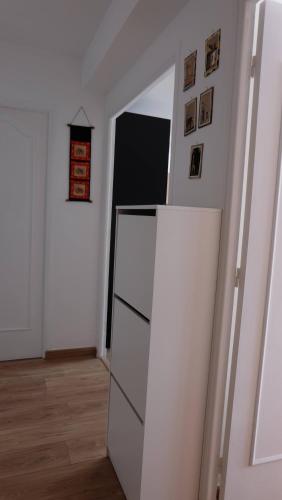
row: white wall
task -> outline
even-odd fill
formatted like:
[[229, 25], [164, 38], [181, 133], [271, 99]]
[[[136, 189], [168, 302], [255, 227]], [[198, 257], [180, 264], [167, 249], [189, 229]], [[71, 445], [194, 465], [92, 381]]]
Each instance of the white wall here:
[[[103, 101], [100, 96], [96, 96], [81, 88], [80, 78], [81, 74], [78, 60], [58, 57], [41, 52], [0, 44], [0, 65], [2, 69], [0, 83], [0, 105], [47, 111], [49, 116], [48, 168], [47, 179], [47, 218], [46, 253], [45, 313], [44, 320], [45, 348], [61, 348], [96, 345], [96, 298], [97, 294], [98, 246], [100, 234], [100, 211], [101, 151], [103, 124]], [[65, 203], [68, 193], [68, 144], [69, 130], [66, 125], [73, 117], [80, 105], [84, 106], [95, 127], [93, 145], [93, 163], [92, 194], [93, 204]]]
[[[144, 54], [136, 64], [112, 90], [107, 98], [107, 116], [110, 116], [121, 108], [145, 87], [149, 85], [162, 71], [176, 61], [176, 87], [174, 135], [176, 142], [174, 146], [175, 157], [174, 162], [175, 168], [171, 199], [173, 203], [185, 205], [189, 204], [223, 208], [224, 204], [226, 175], [228, 156], [231, 109], [231, 104], [233, 91], [234, 67], [237, 21], [237, 0], [191, 0], [187, 5], [156, 41]], [[213, 124], [185, 138], [183, 134], [184, 124], [184, 104], [191, 98], [199, 95], [210, 86], [215, 86], [215, 99]], [[204, 76], [204, 56], [205, 38], [220, 27], [222, 31], [222, 40], [220, 68], [206, 79]], [[188, 163], [191, 145], [198, 142], [205, 142], [205, 148], [202, 181], [188, 180]], [[186, 92], [182, 92], [183, 84], [183, 62], [185, 57], [194, 49], [198, 49], [197, 74], [196, 86]]]
[[[0, 105], [7, 105], [35, 110], [49, 111], [49, 149], [48, 166], [45, 309], [44, 326], [46, 348], [59, 348], [92, 345], [96, 345], [97, 321], [100, 344], [103, 329], [102, 304], [102, 292], [105, 276], [105, 243], [107, 198], [111, 180], [107, 167], [107, 152], [105, 147], [102, 165], [102, 139], [108, 140], [109, 118], [125, 106], [169, 68], [176, 63], [176, 76], [175, 99], [172, 136], [172, 164], [173, 178], [171, 184], [170, 202], [175, 204], [224, 207], [226, 174], [228, 163], [230, 121], [237, 14], [237, 0], [190, 0], [187, 5], [107, 96], [105, 127], [103, 123], [104, 104], [102, 97], [81, 88], [81, 69], [78, 61], [5, 44], [0, 45], [1, 78], [0, 83]], [[84, 105], [92, 122], [96, 127], [94, 135], [94, 162], [92, 188], [93, 205], [64, 203], [67, 196], [68, 150], [68, 130], [66, 126], [80, 105]], [[184, 138], [183, 134], [185, 101], [215, 84], [215, 104], [213, 125]], [[207, 79], [203, 77], [204, 42], [206, 37], [218, 28], [222, 28], [222, 52], [220, 69]], [[188, 180], [188, 165], [191, 143], [205, 142], [203, 177], [200, 181]], [[183, 61], [188, 52], [197, 48], [199, 56], [198, 61], [197, 86], [183, 94]], [[101, 256], [98, 261], [98, 245]]]
[[[176, 71], [171, 161], [172, 161], [172, 180], [170, 186], [170, 203], [174, 204], [223, 208], [225, 204], [226, 183], [229, 158], [229, 150], [231, 126], [231, 111], [233, 92], [235, 59], [238, 9], [238, 0], [190, 0], [186, 6], [129, 71], [107, 96], [106, 107], [105, 137], [108, 136], [110, 118], [124, 107], [172, 65], [176, 64]], [[215, 86], [214, 116], [212, 125], [198, 131], [184, 138], [184, 110], [185, 102], [204, 91], [211, 86]], [[204, 55], [205, 39], [220, 27], [222, 31], [222, 39], [220, 68], [206, 79], [204, 76]], [[202, 180], [192, 180], [188, 179], [188, 167], [191, 144], [205, 143]], [[194, 49], [198, 49], [197, 76], [196, 86], [183, 93], [184, 58]], [[110, 163], [104, 152], [105, 175], [103, 180], [104, 214], [106, 214], [108, 193], [111, 182]], [[101, 316], [99, 321], [100, 347], [103, 342], [105, 312], [101, 309]], [[101, 269], [105, 269], [105, 240], [101, 239]], [[106, 276], [100, 276], [101, 290]], [[104, 303], [101, 295], [99, 303]], [[106, 226], [106, 219], [102, 227]], [[108, 162], [108, 170], [105, 169]]]
[[129, 112], [167, 119], [172, 119], [173, 113], [174, 90], [175, 78], [174, 66], [163, 78], [146, 91], [132, 104], [131, 104], [127, 110]]

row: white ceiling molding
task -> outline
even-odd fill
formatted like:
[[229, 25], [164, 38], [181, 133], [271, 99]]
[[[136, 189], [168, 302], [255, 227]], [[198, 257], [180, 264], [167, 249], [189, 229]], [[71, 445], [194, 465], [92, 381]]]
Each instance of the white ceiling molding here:
[[106, 94], [112, 88], [133, 65], [136, 61], [176, 16], [189, 0], [175, 0], [171, 1], [159, 0], [114, 0], [108, 10], [96, 33], [94, 38], [87, 51], [83, 61], [82, 78], [83, 85], [94, 85]]
[[114, 42], [119, 32], [120, 32], [128, 18], [136, 6], [139, 0], [113, 0], [110, 5], [94, 37], [87, 50], [83, 61], [82, 74], [82, 78], [83, 84], [87, 84], [99, 65], [105, 58], [108, 51]]

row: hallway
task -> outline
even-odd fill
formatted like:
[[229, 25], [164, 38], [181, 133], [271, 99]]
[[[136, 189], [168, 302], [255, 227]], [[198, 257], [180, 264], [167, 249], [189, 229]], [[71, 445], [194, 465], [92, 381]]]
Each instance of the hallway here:
[[52, 361], [32, 360], [0, 363], [0, 500], [7, 500], [89, 500], [125, 500], [111, 465], [106, 457], [106, 429], [107, 421], [108, 373], [101, 361], [91, 358], [77, 360]]

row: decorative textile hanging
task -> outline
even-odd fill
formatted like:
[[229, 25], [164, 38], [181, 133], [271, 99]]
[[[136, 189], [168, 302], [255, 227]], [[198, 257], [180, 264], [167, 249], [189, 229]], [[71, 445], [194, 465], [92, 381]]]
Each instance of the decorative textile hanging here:
[[[91, 203], [90, 194], [91, 168], [91, 157], [92, 129], [95, 129], [90, 123], [86, 113], [82, 106], [78, 111], [70, 124], [68, 124], [70, 131], [70, 148], [69, 171], [69, 197], [67, 201], [75, 201]], [[87, 119], [89, 126], [74, 125], [73, 123], [78, 115], [82, 111]]]

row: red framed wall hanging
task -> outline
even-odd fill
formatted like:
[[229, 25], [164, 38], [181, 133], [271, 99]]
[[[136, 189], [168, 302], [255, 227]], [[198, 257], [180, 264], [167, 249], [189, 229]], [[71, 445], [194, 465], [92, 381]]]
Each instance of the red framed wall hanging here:
[[[66, 201], [83, 202], [91, 203], [90, 195], [91, 187], [91, 160], [92, 138], [92, 130], [95, 128], [89, 124], [89, 126], [83, 126], [71, 124], [68, 124], [70, 131], [70, 147], [69, 170], [69, 195]], [[74, 119], [82, 109], [89, 123], [88, 118], [84, 109], [80, 108]]]

